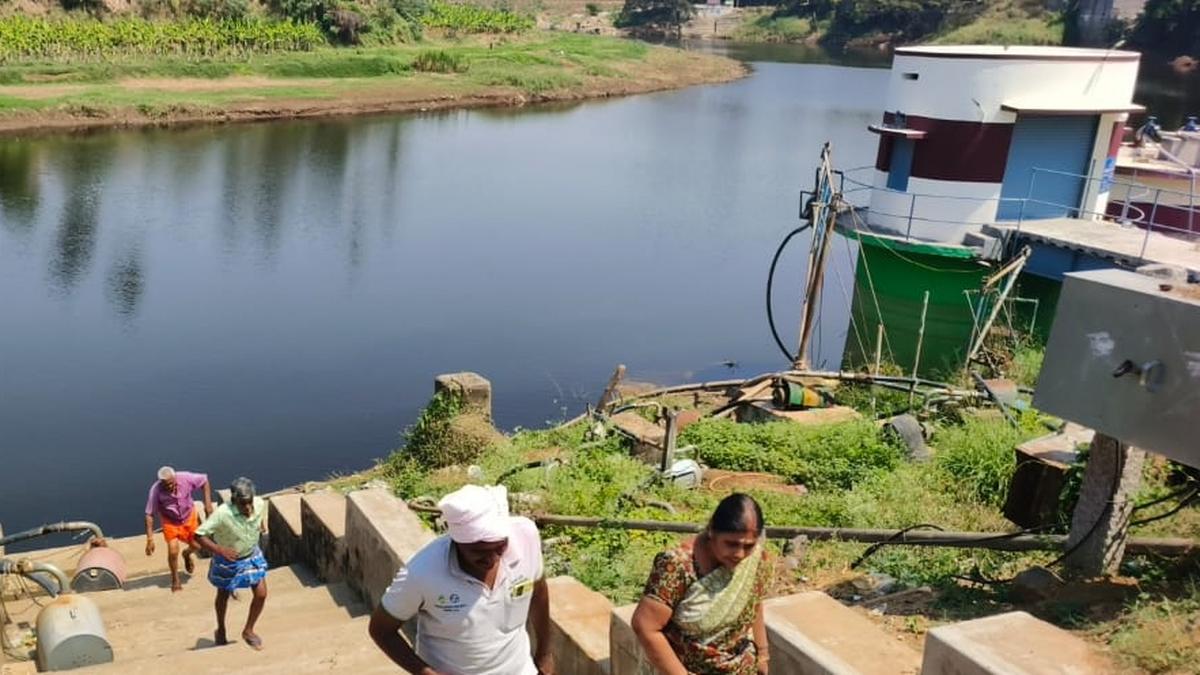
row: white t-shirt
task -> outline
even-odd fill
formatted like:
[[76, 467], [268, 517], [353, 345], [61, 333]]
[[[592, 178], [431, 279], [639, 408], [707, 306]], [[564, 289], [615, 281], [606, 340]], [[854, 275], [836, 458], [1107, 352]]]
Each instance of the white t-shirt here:
[[534, 583], [544, 577], [540, 536], [535, 524], [527, 518], [513, 516], [511, 536], [493, 590], [461, 570], [449, 536], [439, 537], [417, 553], [406, 567], [402, 567], [381, 599], [382, 608], [401, 622], [417, 616], [417, 638], [415, 648], [418, 655], [436, 670], [452, 675], [537, 675], [537, 669], [532, 660], [530, 639], [526, 627]]

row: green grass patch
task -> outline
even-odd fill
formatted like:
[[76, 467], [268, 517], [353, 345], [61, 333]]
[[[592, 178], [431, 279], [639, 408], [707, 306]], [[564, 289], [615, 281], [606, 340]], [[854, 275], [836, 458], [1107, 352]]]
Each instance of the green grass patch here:
[[1047, 432], [1039, 423], [1036, 413], [1030, 412], [1021, 417], [1019, 426], [1015, 428], [999, 415], [986, 417], [968, 417], [958, 424], [944, 424], [934, 434], [930, 444], [935, 448], [935, 464], [950, 480], [956, 482], [973, 498], [982, 503], [997, 507], [1003, 506], [1009, 482], [1015, 469], [1014, 448], [1021, 442]]
[[788, 16], [776, 17], [769, 15], [763, 15], [738, 27], [735, 32], [734, 39], [749, 42], [802, 42], [815, 32], [811, 21], [805, 18]]
[[1061, 45], [1063, 41], [1063, 21], [1056, 15], [1049, 14], [1036, 17], [1013, 17], [1002, 14], [987, 14], [966, 25], [952, 30], [937, 37], [933, 42], [944, 44], [986, 44], [1009, 45]]
[[690, 426], [680, 435], [680, 444], [694, 444], [702, 461], [713, 468], [774, 473], [813, 489], [848, 488], [870, 475], [896, 466], [902, 456], [899, 447], [883, 437], [876, 425], [867, 421], [812, 427], [786, 422], [776, 422], [761, 424], [740, 424], [727, 419], [715, 420], [709, 419]]
[[272, 59], [261, 64], [256, 70], [269, 76], [284, 78], [358, 78], [408, 74], [416, 66], [402, 53], [348, 53], [331, 49], [307, 58]]

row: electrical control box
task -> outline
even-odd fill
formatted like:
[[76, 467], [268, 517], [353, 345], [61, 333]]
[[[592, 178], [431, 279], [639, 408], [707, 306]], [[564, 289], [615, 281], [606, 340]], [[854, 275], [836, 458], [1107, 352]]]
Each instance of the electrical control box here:
[[1133, 446], [1162, 455], [1194, 467], [1200, 467], [1200, 285], [1171, 282], [1128, 271], [1112, 269], [1066, 274], [1033, 402], [1042, 411], [1088, 427]]

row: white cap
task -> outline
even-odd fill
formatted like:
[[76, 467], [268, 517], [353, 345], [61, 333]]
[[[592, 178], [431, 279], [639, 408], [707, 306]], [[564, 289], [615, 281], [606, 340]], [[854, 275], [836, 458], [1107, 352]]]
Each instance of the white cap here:
[[468, 485], [445, 496], [438, 504], [452, 540], [458, 543], [494, 542], [508, 539], [511, 531], [511, 519], [509, 515], [506, 486], [488, 486]]

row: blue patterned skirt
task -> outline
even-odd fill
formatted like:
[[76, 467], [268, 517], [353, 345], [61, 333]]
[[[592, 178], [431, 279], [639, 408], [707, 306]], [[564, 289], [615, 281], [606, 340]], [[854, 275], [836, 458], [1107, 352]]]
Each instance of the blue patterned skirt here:
[[265, 579], [267, 572], [267, 564], [260, 549], [256, 546], [251, 554], [243, 558], [235, 560], [229, 560], [219, 555], [214, 555], [211, 560], [208, 575], [209, 582], [219, 590], [232, 591], [245, 588], [253, 588]]

